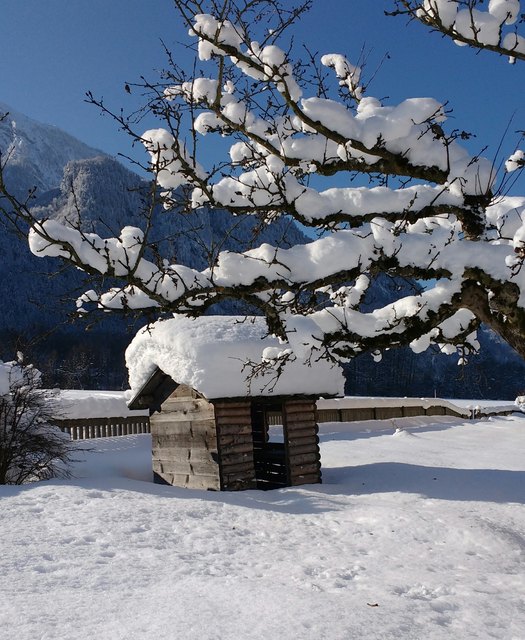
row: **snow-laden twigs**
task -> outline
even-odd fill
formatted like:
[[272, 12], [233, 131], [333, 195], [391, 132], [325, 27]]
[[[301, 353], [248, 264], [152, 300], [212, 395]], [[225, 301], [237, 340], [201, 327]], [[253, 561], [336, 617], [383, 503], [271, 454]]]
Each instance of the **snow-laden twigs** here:
[[507, 57], [511, 63], [525, 60], [525, 38], [519, 31], [523, 16], [520, 0], [491, 0], [487, 3], [481, 0], [394, 0], [397, 9], [391, 15], [405, 14], [450, 38], [459, 46], [468, 46], [491, 51]]

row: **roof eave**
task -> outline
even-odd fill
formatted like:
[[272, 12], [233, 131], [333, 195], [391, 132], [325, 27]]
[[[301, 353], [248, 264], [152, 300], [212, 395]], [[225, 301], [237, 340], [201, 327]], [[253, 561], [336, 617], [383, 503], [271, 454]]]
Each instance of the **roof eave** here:
[[148, 379], [127, 405], [131, 410], [149, 409], [151, 414], [160, 410], [162, 404], [179, 385], [168, 375], [163, 372], [160, 368], [156, 367]]

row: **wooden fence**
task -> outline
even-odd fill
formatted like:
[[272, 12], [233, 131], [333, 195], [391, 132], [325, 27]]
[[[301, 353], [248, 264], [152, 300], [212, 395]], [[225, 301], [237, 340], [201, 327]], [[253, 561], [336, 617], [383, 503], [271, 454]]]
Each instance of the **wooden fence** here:
[[[429, 405], [427, 401], [419, 403], [413, 400], [408, 405], [389, 405], [384, 400], [377, 406], [358, 406], [339, 408], [322, 408], [317, 410], [317, 417], [318, 423], [332, 422], [345, 422], [375, 420], [385, 420], [404, 417], [425, 416], [452, 416], [475, 419], [492, 415], [508, 415], [513, 410], [495, 410], [475, 408], [469, 409], [463, 409], [454, 407], [445, 402], [441, 405]], [[150, 433], [149, 417], [145, 415], [125, 418], [115, 417], [61, 420], [56, 422], [62, 431], [70, 434], [72, 440], [80, 440], [104, 437], [111, 437]], [[269, 425], [282, 425], [282, 415], [278, 412], [273, 412], [268, 417]]]
[[[421, 406], [394, 406], [362, 407], [319, 409], [317, 411], [317, 419], [318, 423], [332, 422], [346, 422], [376, 420], [385, 420], [404, 417], [443, 415], [465, 417], [465, 414], [459, 413], [448, 407], [438, 406], [425, 407]], [[274, 412], [268, 416], [268, 423], [273, 426], [282, 424], [282, 416], [279, 412]], [[479, 417], [475, 416], [471, 415], [468, 417]]]
[[326, 409], [318, 409], [317, 414], [319, 423], [330, 422], [345, 422], [375, 420], [386, 420], [396, 418], [420, 416], [434, 416], [445, 415], [450, 416], [465, 417], [464, 415], [448, 407], [438, 405], [427, 407], [420, 405], [418, 406], [396, 406], [358, 407]]
[[57, 421], [57, 424], [60, 428], [62, 432], [70, 434], [72, 440], [80, 440], [107, 437], [124, 436], [138, 434], [150, 433], [149, 416], [136, 416], [123, 418], [119, 417], [75, 419]]
[[[363, 406], [359, 406], [359, 398], [352, 398], [352, 407], [325, 406], [332, 404], [338, 405], [338, 401], [322, 400], [318, 403], [324, 405], [317, 409], [317, 423], [334, 422], [345, 422], [379, 420], [386, 420], [398, 418], [422, 416], [451, 416], [472, 419], [498, 415], [507, 415], [512, 413], [516, 410], [508, 404], [498, 407], [461, 407], [453, 404], [449, 401], [438, 399], [435, 404], [428, 400], [406, 399], [406, 404], [402, 404], [394, 399], [391, 405], [386, 398], [378, 399], [376, 405], [371, 405], [370, 399], [364, 399]], [[269, 417], [270, 424], [274, 425], [281, 424], [282, 418], [276, 414]]]

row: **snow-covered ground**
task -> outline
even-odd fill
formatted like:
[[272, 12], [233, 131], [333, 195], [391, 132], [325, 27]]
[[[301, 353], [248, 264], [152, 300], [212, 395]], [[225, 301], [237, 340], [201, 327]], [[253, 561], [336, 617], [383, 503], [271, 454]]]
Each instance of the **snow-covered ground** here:
[[93, 451], [79, 455], [75, 478], [0, 489], [0, 639], [7, 640], [233, 640], [278, 638], [308, 640], [394, 640], [474, 639], [523, 640], [525, 633], [525, 419], [516, 415], [472, 422], [443, 417], [400, 419], [382, 424], [372, 423], [327, 423], [322, 425], [323, 484], [269, 492], [215, 493], [186, 490], [150, 484], [150, 436], [134, 436], [90, 441]]

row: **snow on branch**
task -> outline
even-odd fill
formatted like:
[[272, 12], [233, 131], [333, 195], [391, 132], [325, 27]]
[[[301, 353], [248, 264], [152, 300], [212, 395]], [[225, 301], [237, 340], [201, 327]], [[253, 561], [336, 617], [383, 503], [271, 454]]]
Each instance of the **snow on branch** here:
[[525, 60], [525, 37], [518, 32], [522, 14], [520, 0], [489, 0], [488, 4], [481, 0], [405, 0], [395, 0], [396, 10], [391, 15], [405, 14], [451, 38], [458, 46], [470, 46], [475, 48], [489, 50], [508, 57], [511, 64], [518, 60]]

